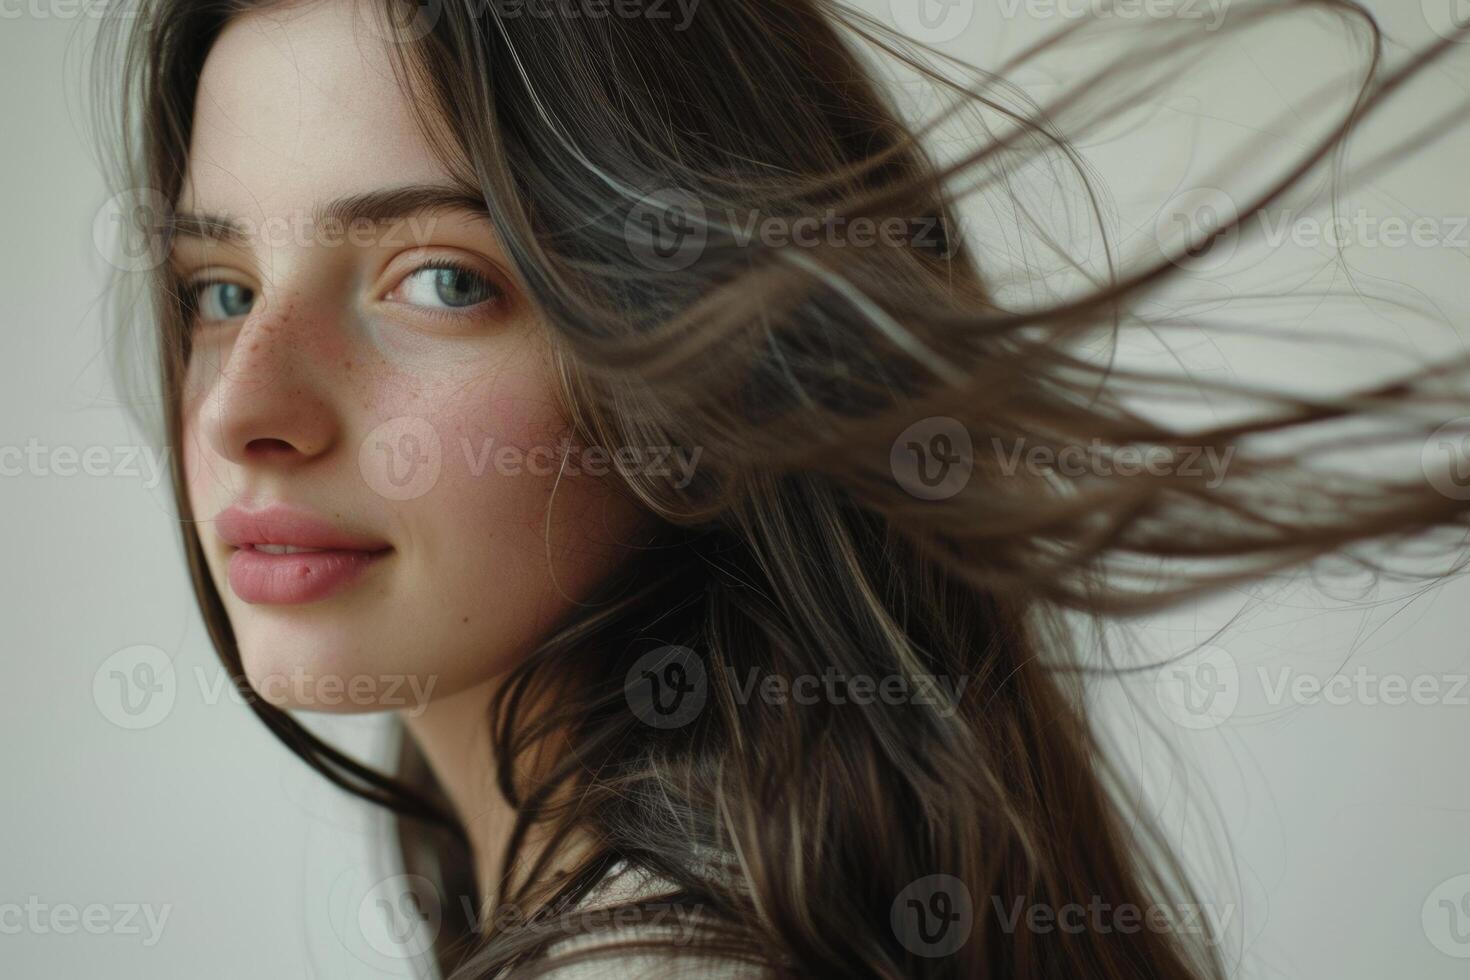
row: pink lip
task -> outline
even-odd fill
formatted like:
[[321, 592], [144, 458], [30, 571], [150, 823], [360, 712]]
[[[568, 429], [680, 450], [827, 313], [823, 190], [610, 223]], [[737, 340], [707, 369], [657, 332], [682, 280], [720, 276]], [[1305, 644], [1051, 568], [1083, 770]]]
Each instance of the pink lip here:
[[[236, 505], [221, 512], [215, 519], [216, 532], [223, 541], [235, 547], [229, 558], [229, 583], [236, 595], [245, 602], [259, 604], [301, 604], [323, 600], [352, 586], [373, 566], [389, 555], [393, 549], [381, 539], [344, 531], [311, 512], [283, 504], [276, 504], [250, 512]], [[323, 550], [292, 554], [272, 554], [255, 549], [257, 545], [286, 545]]]

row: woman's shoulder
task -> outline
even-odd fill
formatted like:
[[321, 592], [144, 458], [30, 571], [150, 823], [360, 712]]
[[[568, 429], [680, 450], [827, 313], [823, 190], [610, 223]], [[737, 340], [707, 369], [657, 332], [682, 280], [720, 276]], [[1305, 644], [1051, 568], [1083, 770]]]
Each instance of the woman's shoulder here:
[[[618, 977], [645, 980], [771, 980], [775, 975], [768, 968], [701, 947], [706, 911], [702, 906], [681, 900], [673, 883], [645, 869], [618, 862], [576, 906], [564, 914], [570, 937], [554, 944], [547, 952], [551, 960], [580, 954], [542, 976], [556, 980], [613, 980]], [[625, 942], [639, 944], [626, 949], [614, 949]]]

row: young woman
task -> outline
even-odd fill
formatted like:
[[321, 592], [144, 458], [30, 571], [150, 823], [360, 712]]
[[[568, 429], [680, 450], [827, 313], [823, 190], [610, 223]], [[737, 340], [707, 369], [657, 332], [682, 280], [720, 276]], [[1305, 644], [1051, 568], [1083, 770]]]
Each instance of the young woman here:
[[[1211, 978], [1225, 969], [1208, 938], [1174, 929], [1019, 928], [1007, 910], [1100, 901], [1145, 909], [1189, 893], [1172, 857], [1116, 787], [1079, 703], [1067, 614], [1145, 609], [1376, 539], [1412, 535], [1462, 545], [1466, 504], [1417, 473], [1322, 476], [1344, 421], [1395, 418], [1375, 439], [1419, 439], [1464, 408], [1448, 364], [1337, 398], [1284, 397], [1215, 385], [1256, 410], [1191, 432], [1130, 409], [1130, 396], [1184, 388], [1110, 366], [1089, 343], [1137, 318], [1138, 302], [1235, 225], [1165, 243], [1144, 261], [1108, 262], [1085, 290], [1023, 305], [959, 229], [958, 204], [1003, 185], [1026, 160], [1075, 160], [1054, 122], [1112, 80], [1181, 70], [1208, 39], [1183, 21], [1142, 32], [1134, 57], [1061, 93], [1045, 113], [1015, 109], [998, 78], [959, 81], [880, 23], [830, 0], [715, 0], [696, 6], [439, 1], [403, 7], [366, 0], [146, 0], [106, 36], [123, 60], [125, 187], [145, 189], [157, 235], [151, 277], [174, 484], [193, 583], [215, 646], [270, 730], [331, 781], [399, 816], [408, 866], [436, 869], [437, 901], [453, 908], [461, 878], [481, 915], [469, 930], [442, 930], [437, 966], [458, 980], [512, 976]], [[1359, 96], [1240, 212], [1250, 215], [1311, 173], [1392, 90], [1450, 50], [1449, 38], [1397, 73], [1381, 69], [1373, 22], [1347, 4], [1315, 3], [1375, 40]], [[377, 773], [308, 733], [291, 710], [400, 710], [410, 737], [401, 772]], [[995, 124], [941, 164], [893, 105], [873, 58], [907, 66], [941, 98], [945, 122], [982, 109]], [[992, 446], [1088, 451], [1090, 466], [1033, 470]], [[1224, 477], [1175, 463], [1205, 454], [1231, 461]], [[1280, 8], [1240, 5], [1231, 27], [1263, 22]], [[1134, 451], [1163, 466], [1103, 466]]]

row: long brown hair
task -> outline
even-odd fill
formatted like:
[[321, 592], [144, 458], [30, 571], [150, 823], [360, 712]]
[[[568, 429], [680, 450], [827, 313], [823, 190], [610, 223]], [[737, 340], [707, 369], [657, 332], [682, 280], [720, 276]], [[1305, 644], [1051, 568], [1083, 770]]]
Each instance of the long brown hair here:
[[[1142, 909], [1190, 894], [1177, 860], [1114, 774], [1079, 706], [1080, 674], [1063, 613], [1102, 615], [1157, 607], [1376, 539], [1429, 534], [1451, 549], [1463, 545], [1466, 504], [1423, 479], [1323, 470], [1334, 453], [1364, 437], [1341, 426], [1366, 417], [1401, 421], [1380, 443], [1413, 442], [1465, 404], [1450, 364], [1323, 400], [1119, 369], [1079, 347], [1149, 320], [1140, 305], [1187, 263], [1327, 164], [1357, 123], [1452, 46], [1449, 38], [1390, 73], [1373, 18], [1348, 1], [1235, 5], [1232, 32], [1298, 11], [1336, 16], [1369, 40], [1361, 85], [1328, 130], [1222, 225], [1131, 262], [1109, 250], [1089, 290], [1025, 307], [1009, 301], [956, 216], [967, 195], [1002, 192], [1027, 162], [1061, 160], [1091, 189], [1065, 124], [1108, 92], [1181, 74], [1213, 39], [1178, 21], [1139, 32], [1140, 49], [1032, 107], [1006, 86], [1006, 75], [1085, 29], [1074, 24], [990, 74], [967, 72], [834, 0], [710, 0], [681, 29], [654, 17], [513, 18], [492, 3], [443, 0], [405, 22], [380, 9], [383, 32], [409, 28], [393, 49], [428, 136], [464, 187], [483, 198], [512, 261], [554, 332], [568, 415], [587, 444], [699, 450], [691, 483], [629, 468], [623, 482], [660, 521], [659, 540], [504, 679], [489, 717], [504, 795], [519, 811], [497, 903], [535, 910], [456, 949], [456, 979], [541, 970], [558, 920], [618, 859], [658, 874], [706, 918], [705, 947], [796, 977], [1205, 978], [1225, 974], [1215, 947], [1179, 932], [1015, 929], [1000, 911], [1017, 899], [1055, 909], [1094, 898]], [[251, 1], [147, 0], [109, 51], [123, 55], [125, 183], [172, 203], [183, 181], [197, 77], [214, 38]], [[462, 829], [441, 802], [346, 756], [258, 697], [252, 709], [289, 748], [344, 789], [397, 812], [408, 827]], [[1158, 472], [1012, 472], [991, 445], [1149, 453], [1169, 463], [1206, 451], [1231, 460], [1219, 482], [1174, 464]], [[153, 284], [167, 440], [180, 441], [179, 391], [189, 351], [175, 284], [161, 268]], [[746, 678], [884, 678], [932, 696], [901, 701], [746, 697]], [[175, 452], [173, 479], [191, 577], [214, 644], [232, 676], [244, 676], [229, 622], [203, 559]], [[1254, 408], [1239, 421], [1178, 431], [1127, 407], [1135, 393], [1184, 398], [1204, 387]], [[874, 58], [921, 76], [945, 107], [925, 124], [908, 123], [876, 79]], [[684, 679], [701, 703], [676, 725], [649, 720], [638, 679]], [[940, 126], [981, 110], [996, 126], [943, 164], [925, 146]], [[825, 231], [809, 247], [743, 239], [740, 228], [772, 218]], [[544, 874], [575, 834], [595, 842], [574, 873], [549, 888]], [[897, 245], [852, 247], [858, 220], [902, 230]], [[955, 942], [906, 918], [912, 910], [964, 919]], [[529, 764], [546, 744], [565, 746], [551, 767]]]

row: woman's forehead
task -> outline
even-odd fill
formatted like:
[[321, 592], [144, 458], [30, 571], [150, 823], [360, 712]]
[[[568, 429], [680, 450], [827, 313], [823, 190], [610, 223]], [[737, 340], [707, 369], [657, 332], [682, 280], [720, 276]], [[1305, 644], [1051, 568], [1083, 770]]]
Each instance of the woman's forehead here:
[[208, 55], [201, 77], [192, 128], [187, 178], [180, 201], [181, 207], [264, 216], [309, 206], [314, 201], [366, 193], [391, 185], [447, 183], [448, 175], [423, 136], [412, 106], [393, 69], [393, 52], [367, 25], [356, 0], [313, 0], [285, 8], [274, 6], [241, 15], [226, 26]]

